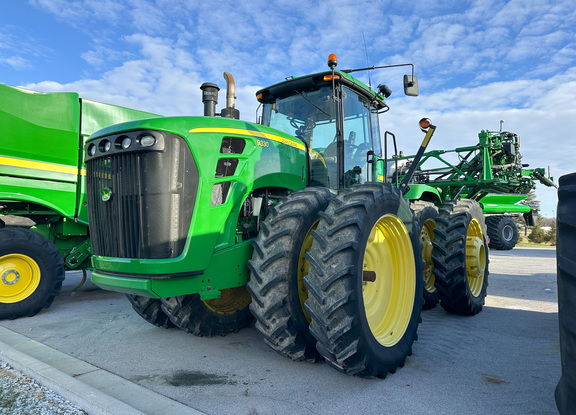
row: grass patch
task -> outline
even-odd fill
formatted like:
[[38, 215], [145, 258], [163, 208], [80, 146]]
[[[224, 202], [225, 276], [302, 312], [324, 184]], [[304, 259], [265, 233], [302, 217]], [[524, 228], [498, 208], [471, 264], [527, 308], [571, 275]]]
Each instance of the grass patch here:
[[554, 245], [549, 244], [551, 243], [537, 243], [531, 242], [524, 238], [516, 244], [516, 247], [524, 247], [543, 248], [547, 248], [554, 249], [557, 247]]

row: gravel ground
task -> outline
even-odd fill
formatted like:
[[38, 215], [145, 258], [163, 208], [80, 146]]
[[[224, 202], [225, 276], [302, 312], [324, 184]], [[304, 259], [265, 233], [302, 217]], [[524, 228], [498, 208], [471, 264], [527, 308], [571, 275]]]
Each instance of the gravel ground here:
[[0, 415], [87, 415], [87, 413], [73, 404], [51, 391], [40, 385], [33, 380], [4, 362], [0, 360]]

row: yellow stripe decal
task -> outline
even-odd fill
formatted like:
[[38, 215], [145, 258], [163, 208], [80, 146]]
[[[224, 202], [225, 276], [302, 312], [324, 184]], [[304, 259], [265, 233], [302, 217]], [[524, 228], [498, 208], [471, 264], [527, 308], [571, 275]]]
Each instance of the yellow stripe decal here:
[[[37, 170], [46, 171], [76, 175], [78, 174], [77, 168], [69, 166], [45, 162], [41, 162], [29, 160], [5, 157], [0, 157], [0, 165], [10, 167], [14, 167]], [[86, 172], [85, 169], [81, 169], [81, 175], [85, 176]]]
[[227, 134], [246, 135], [258, 138], [264, 138], [287, 145], [305, 152], [306, 148], [303, 144], [272, 134], [258, 131], [242, 129], [230, 128], [207, 128], [196, 128], [189, 130], [189, 133], [222, 133]]

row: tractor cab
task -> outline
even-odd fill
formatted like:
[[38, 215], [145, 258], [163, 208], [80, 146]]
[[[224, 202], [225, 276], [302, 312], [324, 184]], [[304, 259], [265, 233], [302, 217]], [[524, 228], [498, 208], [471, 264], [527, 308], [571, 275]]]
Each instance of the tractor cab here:
[[[378, 114], [389, 110], [384, 100], [391, 93], [387, 86], [380, 86], [378, 93], [348, 73], [353, 70], [335, 71], [337, 63], [335, 55], [331, 55], [328, 60], [331, 71], [302, 77], [292, 77], [283, 82], [264, 89], [257, 92], [257, 98], [262, 104], [261, 124], [265, 125], [299, 138], [305, 143], [308, 155], [308, 173], [309, 185], [327, 187], [334, 191], [356, 184], [378, 180], [382, 182], [382, 163], [374, 163], [375, 159], [382, 157], [382, 152]], [[414, 92], [413, 84], [410, 92]]]

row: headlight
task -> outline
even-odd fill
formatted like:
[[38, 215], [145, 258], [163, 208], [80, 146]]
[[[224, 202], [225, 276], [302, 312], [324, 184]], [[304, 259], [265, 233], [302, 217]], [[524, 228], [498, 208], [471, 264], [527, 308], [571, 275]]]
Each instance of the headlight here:
[[149, 134], [144, 134], [146, 135], [142, 135], [139, 140], [141, 146], [144, 147], [148, 147], [152, 146], [156, 143], [156, 139], [153, 135]]
[[125, 149], [129, 148], [132, 142], [131, 138], [127, 137], [123, 139], [121, 143], [122, 148]]
[[102, 140], [99, 145], [99, 150], [103, 153], [104, 153], [108, 152], [111, 148], [112, 143], [108, 140]]
[[87, 151], [88, 156], [93, 157], [95, 155], [96, 151], [96, 145], [92, 143], [92, 144], [89, 145]]

